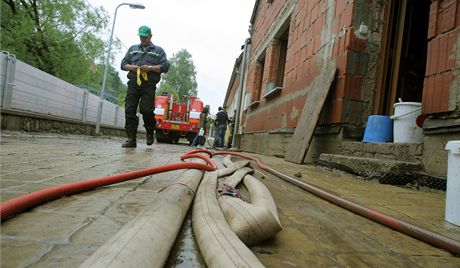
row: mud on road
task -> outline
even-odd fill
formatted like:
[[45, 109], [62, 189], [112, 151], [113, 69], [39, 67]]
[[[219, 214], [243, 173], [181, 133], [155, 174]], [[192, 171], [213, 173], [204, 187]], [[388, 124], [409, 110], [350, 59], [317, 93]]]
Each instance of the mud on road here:
[[[270, 174], [255, 172], [256, 176], [268, 187], [276, 203], [283, 230], [271, 239], [251, 248], [265, 267], [460, 267], [460, 259], [445, 251], [404, 235], [338, 207]], [[44, 204], [3, 222], [0, 230], [1, 254], [1, 267], [77, 267], [153, 200], [160, 190], [175, 180], [182, 171], [174, 171], [141, 178], [58, 199]], [[3, 131], [0, 144], [1, 169], [0, 174], [1, 202], [27, 193], [57, 185], [177, 162], [180, 155], [192, 149], [185, 145], [155, 144], [149, 148], [140, 140], [137, 149], [124, 149], [120, 147], [123, 138], [98, 138], [69, 135], [34, 135]], [[376, 210], [460, 241], [460, 228], [444, 222], [444, 207], [445, 193], [441, 191], [420, 191], [359, 180], [347, 174], [306, 165], [295, 165], [278, 158], [249, 154], [258, 158], [273, 168], [290, 176], [296, 174], [299, 179]], [[205, 267], [194, 239], [188, 215], [167, 263], [166, 267]], [[215, 156], [218, 163], [221, 157]]]

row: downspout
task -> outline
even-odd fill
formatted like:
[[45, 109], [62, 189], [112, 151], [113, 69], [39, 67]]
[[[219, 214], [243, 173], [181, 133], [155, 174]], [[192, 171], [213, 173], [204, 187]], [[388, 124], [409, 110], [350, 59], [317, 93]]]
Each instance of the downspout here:
[[[240, 123], [241, 107], [242, 98], [245, 74], [245, 69], [247, 58], [247, 54], [249, 50], [251, 42], [251, 38], [247, 38], [245, 41], [242, 60], [240, 66], [240, 78], [237, 97], [237, 103], [235, 119], [235, 125], [233, 131], [232, 144], [235, 148], [240, 146], [240, 141], [239, 136], [237, 140], [235, 135], [239, 134]], [[251, 25], [249, 29], [253, 29]], [[251, 30], [248, 31], [251, 33]]]

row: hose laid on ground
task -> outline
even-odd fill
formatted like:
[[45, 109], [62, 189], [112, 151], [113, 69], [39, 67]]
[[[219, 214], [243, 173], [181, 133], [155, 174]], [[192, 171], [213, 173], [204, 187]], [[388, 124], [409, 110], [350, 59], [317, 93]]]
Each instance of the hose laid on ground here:
[[231, 176], [226, 179], [224, 183], [225, 187], [235, 188], [242, 180], [250, 195], [250, 204], [233, 195], [219, 195], [218, 200], [219, 204], [226, 219], [231, 228], [241, 240], [248, 246], [254, 245], [274, 236], [282, 229], [278, 216], [275, 203], [268, 189], [264, 184], [254, 177], [248, 174], [254, 171], [250, 168], [242, 168], [237, 171]]
[[242, 168], [233, 173], [230, 177], [226, 178], [224, 184], [233, 188], [236, 188], [243, 178], [245, 176], [250, 173], [252, 173], [255, 171], [251, 168], [249, 167], [245, 167], [243, 168]]
[[197, 192], [193, 206], [192, 219], [193, 230], [198, 244], [207, 266], [211, 268], [240, 267], [264, 267], [251, 250], [247, 248], [245, 244], [241, 241], [231, 229], [227, 223], [217, 202], [216, 194], [217, 176], [217, 171], [212, 172], [206, 172]]
[[[248, 160], [241, 160], [243, 161], [238, 161], [234, 163], [230, 162], [230, 164], [227, 163], [226, 168], [220, 169], [218, 171], [218, 177], [226, 176], [234, 173], [235, 172], [248, 165], [250, 161]], [[224, 159], [224, 165], [226, 159]]]
[[85, 261], [79, 267], [109, 267], [113, 268], [132, 267], [138, 268], [145, 267], [163, 267], [167, 260], [170, 251], [175, 241], [202, 177], [204, 172], [197, 170], [187, 170], [179, 176], [179, 178], [159, 192], [151, 204], [147, 205], [137, 216], [124, 226], [111, 238]]
[[195, 169], [211, 171], [218, 169], [215, 163], [208, 158], [192, 151], [181, 156], [181, 159], [198, 158], [205, 160], [208, 164], [194, 163], [189, 162], [185, 163], [177, 163], [128, 172], [120, 174], [86, 180], [52, 187], [27, 194], [11, 199], [0, 204], [0, 218], [2, 221], [14, 215], [46, 202], [56, 199], [60, 197], [95, 189], [99, 187], [134, 179], [146, 176], [179, 169]]
[[252, 204], [259, 206], [267, 207], [271, 212], [278, 224], [280, 224], [278, 215], [276, 205], [267, 187], [262, 182], [251, 175], [246, 175], [243, 180], [243, 183], [254, 197], [251, 200]]
[[232, 155], [251, 160], [255, 162], [260, 168], [276, 176], [285, 180], [290, 183], [341, 207], [395, 230], [432, 245], [446, 250], [456, 255], [460, 255], [460, 241], [455, 240], [437, 233], [428, 230], [392, 217], [376, 211], [337, 196], [315, 186], [298, 180], [273, 169], [265, 165], [257, 159], [243, 154], [232, 152], [216, 152], [212, 155]]

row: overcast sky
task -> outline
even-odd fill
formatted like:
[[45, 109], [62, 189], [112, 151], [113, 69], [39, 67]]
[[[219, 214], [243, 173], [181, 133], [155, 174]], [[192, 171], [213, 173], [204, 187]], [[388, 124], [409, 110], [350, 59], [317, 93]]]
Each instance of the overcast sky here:
[[[184, 48], [192, 55], [197, 74], [198, 92], [198, 97], [211, 106], [211, 113], [215, 114], [217, 110], [223, 103], [231, 74], [235, 61], [241, 52], [241, 47], [248, 36], [249, 38], [248, 28], [255, 0], [171, 0], [165, 1], [151, 0], [116, 1], [112, 0], [85, 0], [94, 7], [103, 7], [110, 16], [109, 28], [112, 24], [115, 8], [121, 3], [141, 3], [145, 5], [145, 9], [132, 9], [127, 6], [122, 6], [118, 8], [114, 35], [127, 47], [140, 42], [136, 32], [139, 26], [146, 25], [152, 28], [152, 42], [162, 47], [167, 54], [168, 58]], [[119, 65], [127, 49], [122, 46], [121, 51], [115, 57], [115, 68], [119, 70], [122, 81], [126, 82], [126, 72], [120, 70]]]

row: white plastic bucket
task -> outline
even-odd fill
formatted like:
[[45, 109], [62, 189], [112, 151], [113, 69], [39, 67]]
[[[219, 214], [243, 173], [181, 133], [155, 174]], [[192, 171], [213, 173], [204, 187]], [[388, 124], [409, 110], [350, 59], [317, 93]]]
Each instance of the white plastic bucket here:
[[445, 220], [460, 227], [460, 141], [458, 140], [456, 141], [449, 141], [445, 148], [448, 152], [448, 167], [447, 178], [446, 197]]
[[423, 143], [423, 129], [416, 125], [416, 121], [417, 117], [421, 114], [421, 103], [417, 102], [400, 102], [394, 104], [394, 115], [390, 118], [394, 119], [393, 134], [393, 143]]

